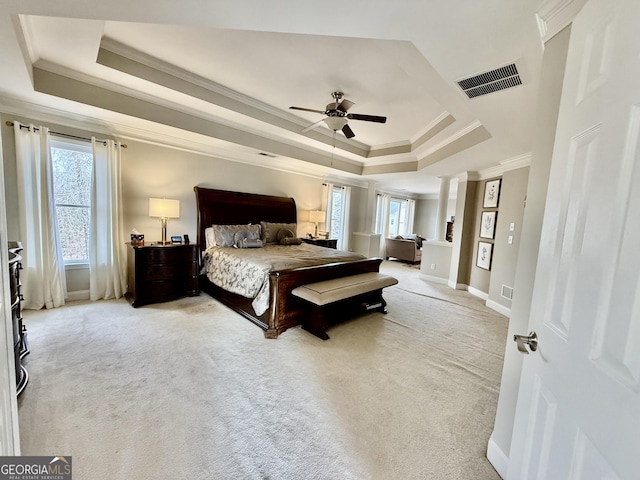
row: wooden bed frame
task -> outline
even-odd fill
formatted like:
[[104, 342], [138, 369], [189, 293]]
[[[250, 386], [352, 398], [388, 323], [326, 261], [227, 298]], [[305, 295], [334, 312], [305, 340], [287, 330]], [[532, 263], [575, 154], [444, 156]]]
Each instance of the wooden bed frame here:
[[[288, 328], [299, 324], [302, 316], [309, 314], [309, 305], [291, 294], [292, 290], [299, 286], [320, 281], [367, 272], [378, 272], [382, 258], [371, 258], [349, 262], [339, 262], [318, 266], [297, 268], [270, 273], [270, 302], [268, 310], [262, 316], [256, 316], [251, 304], [252, 299], [226, 291], [211, 283], [205, 275], [200, 275], [200, 289], [209, 294], [263, 329], [266, 338], [276, 338]], [[204, 188], [195, 186], [195, 190], [198, 217], [197, 242], [201, 253], [206, 250], [205, 229], [212, 225], [257, 224], [261, 221], [280, 223], [297, 223], [296, 205], [293, 198], [262, 195]]]

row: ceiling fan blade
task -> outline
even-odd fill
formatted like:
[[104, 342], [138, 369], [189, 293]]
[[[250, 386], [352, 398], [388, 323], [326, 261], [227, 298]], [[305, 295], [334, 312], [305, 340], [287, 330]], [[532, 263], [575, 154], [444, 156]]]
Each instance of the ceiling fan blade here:
[[356, 135], [355, 134], [351, 129], [348, 124], [346, 124], [342, 127], [342, 131], [347, 138], [352, 138]]
[[346, 112], [354, 105], [354, 102], [344, 99], [336, 108], [341, 111]]
[[288, 108], [302, 111], [314, 112], [315, 113], [325, 114], [325, 111], [318, 110], [314, 109], [305, 108], [301, 107], [292, 106]]
[[346, 115], [348, 119], [367, 121], [381, 123], [386, 123], [387, 118], [383, 116], [365, 115], [352, 113], [354, 114], [348, 114]]
[[300, 133], [305, 133], [317, 127], [323, 123], [324, 121], [324, 119], [322, 119], [310, 125], [302, 130], [301, 131]]

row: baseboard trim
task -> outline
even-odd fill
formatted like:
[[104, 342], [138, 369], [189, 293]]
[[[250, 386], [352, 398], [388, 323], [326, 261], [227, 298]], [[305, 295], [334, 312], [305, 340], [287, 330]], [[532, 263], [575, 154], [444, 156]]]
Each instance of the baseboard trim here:
[[468, 286], [467, 290], [473, 295], [482, 299], [486, 301], [488, 298], [488, 294], [484, 292], [480, 291], [480, 290], [470, 286]]
[[467, 290], [468, 288], [468, 286], [466, 284], [456, 283], [450, 280], [447, 283], [450, 288], [458, 290]]
[[495, 442], [492, 434], [488, 442], [487, 449], [487, 458], [492, 465], [503, 480], [507, 477], [508, 465], [509, 461], [507, 456], [502, 450]]
[[440, 277], [433, 276], [422, 274], [420, 274], [419, 277], [420, 279], [436, 283], [448, 285], [449, 283], [448, 279]]
[[77, 291], [67, 292], [67, 300], [70, 301], [76, 301], [89, 300], [90, 298], [90, 291], [88, 290], [81, 290]]
[[509, 318], [510, 318], [510, 312], [511, 312], [510, 308], [504, 306], [492, 300], [487, 299], [486, 302], [486, 306], [497, 312], [502, 314]]

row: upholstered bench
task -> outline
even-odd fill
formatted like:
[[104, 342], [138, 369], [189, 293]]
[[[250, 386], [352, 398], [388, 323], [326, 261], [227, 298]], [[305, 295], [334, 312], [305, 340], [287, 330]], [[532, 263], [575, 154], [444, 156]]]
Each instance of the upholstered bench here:
[[386, 313], [386, 303], [382, 296], [382, 288], [399, 283], [396, 278], [377, 272], [368, 272], [314, 283], [300, 286], [292, 290], [292, 294], [312, 304], [312, 312], [302, 323], [302, 328], [324, 340], [330, 339], [326, 332], [327, 325], [325, 317], [328, 306], [340, 306], [339, 302], [344, 302], [348, 300], [359, 300], [366, 311], [375, 310]]

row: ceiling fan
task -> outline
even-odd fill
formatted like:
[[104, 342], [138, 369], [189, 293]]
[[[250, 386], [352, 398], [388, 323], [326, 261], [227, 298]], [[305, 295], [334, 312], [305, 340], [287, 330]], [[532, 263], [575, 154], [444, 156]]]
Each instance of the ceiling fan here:
[[385, 123], [387, 118], [383, 116], [379, 116], [350, 113], [347, 112], [355, 103], [343, 98], [344, 92], [336, 91], [331, 94], [335, 101], [327, 105], [325, 110], [319, 110], [293, 106], [289, 107], [291, 109], [318, 113], [326, 115], [326, 117], [304, 129], [302, 133], [306, 132], [318, 126], [323, 122], [333, 131], [341, 130], [347, 138], [351, 138], [355, 136], [348, 124], [348, 119], [381, 123]]

